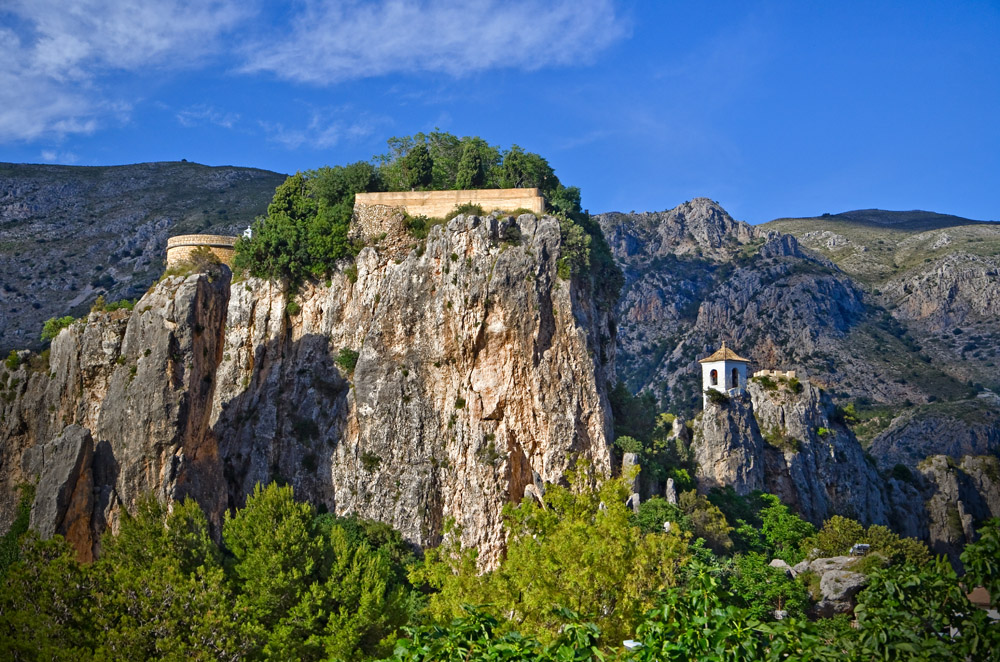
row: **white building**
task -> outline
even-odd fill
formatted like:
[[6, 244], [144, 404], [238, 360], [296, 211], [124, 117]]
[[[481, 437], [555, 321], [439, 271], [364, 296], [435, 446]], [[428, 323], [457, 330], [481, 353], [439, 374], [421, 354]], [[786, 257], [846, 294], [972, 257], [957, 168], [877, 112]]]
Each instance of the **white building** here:
[[[738, 355], [723, 342], [720, 349], [706, 358], [700, 360], [703, 376], [703, 392], [709, 389], [713, 389], [727, 395], [737, 395], [743, 393], [746, 385], [747, 375], [747, 368], [750, 361]], [[708, 398], [706, 394], [703, 398], [703, 405], [707, 405]]]

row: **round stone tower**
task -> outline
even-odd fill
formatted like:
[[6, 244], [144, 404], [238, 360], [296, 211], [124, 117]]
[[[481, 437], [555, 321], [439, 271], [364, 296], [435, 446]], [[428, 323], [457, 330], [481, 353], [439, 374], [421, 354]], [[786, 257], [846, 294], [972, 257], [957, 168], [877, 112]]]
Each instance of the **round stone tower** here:
[[207, 248], [223, 263], [231, 266], [234, 253], [234, 246], [238, 237], [218, 235], [198, 234], [172, 236], [167, 240], [166, 259], [166, 264], [168, 268], [189, 259], [194, 251], [200, 248]]

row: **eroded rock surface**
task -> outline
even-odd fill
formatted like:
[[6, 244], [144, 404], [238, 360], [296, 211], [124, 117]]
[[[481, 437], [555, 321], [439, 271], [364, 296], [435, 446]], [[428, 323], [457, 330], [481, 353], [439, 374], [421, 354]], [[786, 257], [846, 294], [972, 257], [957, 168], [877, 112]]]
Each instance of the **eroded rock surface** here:
[[[217, 530], [226, 509], [240, 506], [255, 483], [279, 480], [293, 484], [299, 497], [338, 513], [353, 513], [389, 522], [419, 546], [436, 543], [448, 517], [461, 526], [464, 543], [478, 546], [485, 565], [495, 561], [503, 548], [501, 509], [547, 481], [558, 482], [579, 458], [587, 460], [598, 474], [610, 474], [610, 420], [606, 389], [614, 368], [614, 331], [609, 312], [596, 307], [587, 278], [560, 279], [556, 274], [562, 239], [556, 218], [459, 217], [433, 229], [425, 241], [393, 239], [369, 246], [326, 283], [302, 287], [292, 307], [280, 286], [251, 278], [230, 285], [228, 271], [164, 279], [129, 311], [97, 314], [63, 332], [54, 342], [48, 367], [20, 366], [3, 380], [20, 379], [3, 403], [0, 436], [4, 467], [18, 465], [28, 448], [44, 446], [71, 423], [93, 432], [93, 521], [114, 527], [122, 508], [130, 509], [147, 493], [162, 499], [192, 496], [200, 502]], [[24, 471], [4, 470], [2, 525], [9, 524]]]

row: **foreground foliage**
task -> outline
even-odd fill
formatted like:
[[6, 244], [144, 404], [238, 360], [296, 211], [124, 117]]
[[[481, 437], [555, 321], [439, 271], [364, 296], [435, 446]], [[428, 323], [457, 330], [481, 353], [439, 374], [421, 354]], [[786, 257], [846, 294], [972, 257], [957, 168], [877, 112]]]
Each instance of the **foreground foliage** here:
[[[59, 536], [44, 541], [26, 529], [27, 490], [18, 522], [4, 539], [18, 542], [0, 586], [0, 658], [14, 660], [363, 660], [385, 658], [402, 662], [535, 660], [541, 662], [600, 660], [754, 661], [989, 660], [1000, 647], [1000, 627], [968, 602], [964, 593], [973, 583], [996, 589], [1000, 519], [989, 520], [965, 551], [966, 585], [942, 557], [916, 564], [906, 556], [870, 572], [868, 586], [857, 596], [856, 629], [844, 617], [810, 620], [803, 584], [766, 565], [769, 555], [753, 552], [719, 557], [692, 535], [683, 517], [674, 531], [645, 533], [624, 504], [625, 484], [615, 479], [597, 487], [581, 468], [566, 487], [548, 486], [544, 505], [529, 500], [505, 512], [511, 547], [495, 571], [479, 574], [474, 553], [451, 542], [430, 551], [421, 566], [398, 532], [381, 523], [317, 513], [284, 486], [259, 487], [222, 525], [223, 546], [213, 541], [205, 514], [190, 500], [165, 506], [151, 499], [140, 503], [135, 515], [123, 514], [118, 534], [103, 537], [100, 559], [89, 565], [76, 562], [72, 548]], [[767, 494], [752, 501], [783, 517]], [[753, 505], [730, 500], [725, 510], [742, 507], [752, 514]], [[838, 520], [829, 531], [851, 528]], [[773, 616], [778, 608], [788, 613], [782, 621]]]

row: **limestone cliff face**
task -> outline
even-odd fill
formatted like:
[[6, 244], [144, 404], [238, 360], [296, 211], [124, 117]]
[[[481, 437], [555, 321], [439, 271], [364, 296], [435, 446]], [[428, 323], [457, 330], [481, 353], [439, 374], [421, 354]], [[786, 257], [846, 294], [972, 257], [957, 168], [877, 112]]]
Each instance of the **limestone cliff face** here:
[[[462, 526], [464, 543], [477, 545], [488, 563], [502, 550], [501, 509], [505, 503], [519, 500], [536, 473], [545, 481], [558, 481], [577, 458], [588, 459], [601, 473], [610, 471], [606, 385], [612, 374], [614, 348], [607, 315], [594, 308], [588, 292], [555, 276], [561, 237], [556, 219], [524, 215], [517, 219], [458, 217], [444, 227], [435, 227], [420, 250], [408, 250], [393, 242], [364, 249], [358, 257], [356, 282], [338, 273], [326, 287], [306, 287], [296, 299], [301, 311], [286, 317], [286, 297], [267, 283], [248, 281], [234, 285], [222, 364], [219, 369], [212, 425], [220, 444], [234, 506], [256, 481], [282, 476], [308, 497], [335, 512], [352, 512], [389, 522], [419, 545], [435, 544], [447, 517]], [[354, 370], [335, 363], [342, 350], [358, 353]]]
[[[217, 527], [226, 509], [241, 505], [255, 483], [280, 480], [293, 484], [299, 496], [338, 513], [352, 512], [391, 523], [417, 545], [437, 542], [447, 517], [462, 526], [464, 543], [478, 545], [484, 563], [492, 563], [503, 549], [502, 505], [520, 499], [533, 480], [558, 481], [579, 457], [588, 460], [601, 474], [610, 472], [607, 386], [614, 368], [614, 330], [608, 313], [595, 307], [586, 279], [561, 280], [555, 270], [561, 247], [558, 221], [526, 215], [517, 219], [458, 217], [417, 244], [397, 232], [364, 249], [355, 262], [323, 283], [303, 287], [290, 307], [288, 296], [276, 285], [253, 279], [229, 283], [228, 272], [165, 279], [137, 303], [133, 312], [100, 313], [62, 333], [54, 342], [48, 369], [17, 368], [21, 381], [1, 411], [3, 526], [12, 518], [16, 483], [44, 473], [36, 462], [21, 463], [26, 451], [53, 441], [66, 425], [77, 424], [93, 435], [94, 452], [89, 464], [94, 504], [86, 527], [92, 534], [79, 545], [93, 547], [97, 535], [146, 493], [163, 498], [195, 497]], [[71, 478], [52, 477], [57, 494], [65, 493]]]
[[740, 495], [758, 489], [775, 494], [816, 525], [834, 514], [850, 516], [868, 524], [889, 522], [889, 508], [878, 471], [866, 461], [861, 447], [848, 429], [830, 420], [834, 408], [828, 396], [811, 384], [803, 383], [798, 390], [781, 383], [770, 389], [751, 379], [745, 395], [733, 397], [725, 404], [708, 403], [701, 417], [696, 419], [692, 448], [701, 490], [731, 485]]
[[753, 412], [766, 439], [767, 489], [795, 507], [807, 519], [819, 523], [835, 514], [849, 516], [867, 524], [888, 524], [890, 513], [883, 486], [883, 480], [874, 466], [868, 462], [860, 445], [852, 433], [833, 417], [834, 407], [829, 395], [807, 381], [800, 383], [801, 391], [779, 382], [776, 388], [766, 388], [760, 380], [751, 380], [747, 387], [753, 402]]
[[229, 271], [223, 267], [211, 273], [167, 278], [141, 299], [134, 310], [91, 314], [85, 323], [74, 324], [53, 341], [47, 366], [36, 357], [5, 378], [19, 383], [0, 408], [0, 467], [1, 526], [8, 526], [13, 516], [17, 484], [38, 480], [31, 524], [44, 533], [64, 533], [84, 559], [96, 552], [100, 535], [108, 525], [114, 528], [123, 507], [131, 508], [148, 493], [164, 499], [192, 495], [208, 505], [225, 502], [221, 470], [206, 428], [229, 291]]
[[693, 456], [697, 466], [696, 473], [700, 488], [706, 491], [714, 487], [732, 486], [738, 494], [745, 495], [754, 490], [763, 490], [765, 486], [765, 470], [762, 438], [753, 414], [753, 407], [748, 397], [743, 395], [732, 397], [725, 403], [708, 402], [701, 417], [696, 422], [692, 443]]

